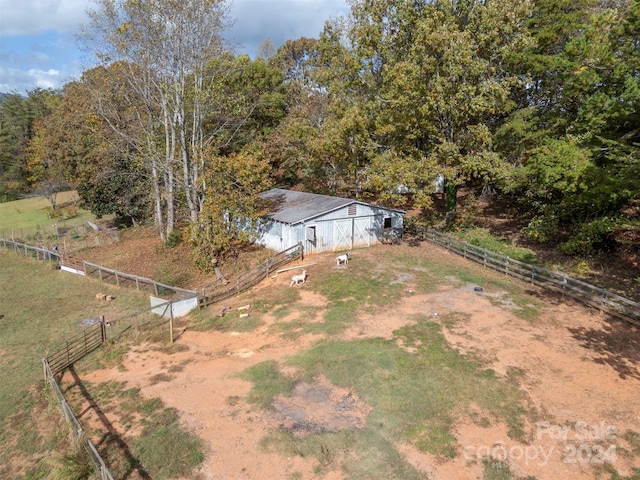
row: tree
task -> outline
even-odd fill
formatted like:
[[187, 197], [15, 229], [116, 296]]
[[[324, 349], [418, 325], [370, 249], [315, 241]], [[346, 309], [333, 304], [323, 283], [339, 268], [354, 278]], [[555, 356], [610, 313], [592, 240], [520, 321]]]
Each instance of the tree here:
[[57, 94], [52, 90], [36, 89], [28, 92], [27, 98], [15, 93], [4, 98], [0, 107], [0, 200], [14, 200], [18, 195], [25, 194], [34, 181], [29, 179], [28, 164], [28, 149], [34, 135], [36, 122], [48, 113], [52, 100]]
[[[224, 51], [222, 32], [225, 27], [228, 8], [223, 0], [96, 0], [97, 8], [90, 13], [91, 21], [83, 37], [85, 42], [94, 47], [94, 52], [106, 65], [120, 60], [127, 77], [127, 88], [136, 99], [130, 107], [137, 110], [138, 136], [132, 144], [140, 156], [149, 166], [156, 224], [163, 239], [174, 229], [176, 218], [176, 208], [179, 197], [185, 201], [189, 218], [195, 222], [202, 204], [201, 184], [198, 180], [202, 173], [203, 162], [202, 153], [207, 140], [203, 131], [203, 119], [206, 114], [207, 86], [204, 71], [206, 64]], [[116, 122], [108, 121], [114, 129], [120, 128]], [[104, 115], [113, 114], [113, 109], [106, 108]]]
[[258, 49], [257, 54], [258, 57], [263, 59], [263, 60], [267, 61], [271, 58], [276, 54], [276, 50], [275, 46], [273, 42], [270, 38], [266, 38], [261, 44]]
[[[537, 42], [532, 48], [533, 54], [523, 64], [530, 79], [520, 101], [522, 106], [508, 120], [498, 134], [500, 148], [510, 149], [515, 168], [504, 189], [517, 200], [529, 221], [527, 230], [532, 237], [541, 240], [556, 239], [559, 233], [566, 233], [570, 239], [563, 246], [566, 252], [588, 254], [596, 249], [613, 247], [612, 236], [616, 230], [628, 228], [633, 222], [633, 205], [638, 199], [640, 171], [638, 164], [640, 81], [640, 59], [637, 39], [640, 33], [640, 3], [636, 1], [619, 2], [612, 8], [597, 7], [593, 2], [562, 4], [560, 9], [546, 2], [540, 2], [533, 17]], [[558, 43], [547, 41], [560, 27], [563, 33]]]
[[213, 270], [219, 260], [225, 256], [237, 254], [238, 250], [252, 239], [257, 221], [267, 212], [266, 207], [259, 194], [271, 187], [269, 162], [260, 152], [246, 151], [233, 154], [229, 157], [224, 157], [208, 150], [205, 175], [207, 190], [204, 206], [197, 222], [190, 225], [185, 233], [192, 247], [192, 255], [197, 266], [204, 270]]
[[[505, 65], [513, 53], [528, 43], [528, 35], [521, 25], [529, 13], [529, 1], [515, 0], [450, 2], [446, 0], [422, 2], [384, 0], [379, 2], [352, 1], [351, 21], [346, 35], [355, 61], [339, 61], [330, 68], [335, 72], [332, 92], [338, 84], [352, 107], [341, 110], [347, 126], [365, 128], [369, 136], [358, 135], [359, 141], [346, 143], [359, 158], [356, 165], [364, 165], [370, 188], [382, 195], [389, 201], [402, 202], [402, 198], [395, 192], [399, 185], [418, 194], [417, 205], [429, 206], [431, 185], [439, 173], [446, 175], [449, 187], [450, 206], [454, 210], [456, 189], [463, 185], [497, 181], [505, 166], [493, 149], [492, 133], [501, 118], [514, 107], [509, 94], [522, 80], [506, 70]], [[331, 31], [334, 27], [325, 30], [325, 37], [337, 50], [344, 44], [344, 37]]]

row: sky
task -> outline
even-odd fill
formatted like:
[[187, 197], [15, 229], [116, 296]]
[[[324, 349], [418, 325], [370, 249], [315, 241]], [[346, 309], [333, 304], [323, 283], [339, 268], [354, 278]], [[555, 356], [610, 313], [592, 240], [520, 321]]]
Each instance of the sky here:
[[[93, 0], [0, 0], [0, 92], [25, 94], [36, 88], [59, 88], [68, 82], [78, 78], [82, 72], [96, 64], [94, 60], [78, 49], [75, 36], [82, 25], [87, 23], [86, 9], [95, 5]], [[234, 23], [224, 36], [230, 43], [237, 45], [236, 53], [246, 53], [253, 57], [264, 40], [269, 37], [277, 48], [288, 39], [296, 39], [304, 36], [317, 38], [326, 20], [348, 14], [347, 0], [232, 0], [230, 16]]]

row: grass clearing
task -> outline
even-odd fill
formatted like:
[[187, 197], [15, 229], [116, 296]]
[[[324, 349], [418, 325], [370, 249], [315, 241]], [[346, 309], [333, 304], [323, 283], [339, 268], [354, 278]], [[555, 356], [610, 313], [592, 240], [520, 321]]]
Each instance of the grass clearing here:
[[363, 259], [359, 259], [359, 263], [351, 262], [348, 272], [333, 269], [320, 271], [314, 274], [314, 281], [309, 288], [325, 297], [328, 301], [322, 322], [308, 323], [304, 330], [308, 333], [323, 333], [329, 335], [339, 334], [349, 327], [352, 321], [360, 311], [370, 312], [378, 308], [389, 306], [400, 300], [402, 293], [402, 286], [398, 283], [394, 284], [395, 273], [381, 269], [376, 270], [374, 265]]
[[350, 478], [422, 478], [419, 473], [404, 461], [394, 446], [395, 442], [410, 443], [420, 450], [445, 458], [457, 456], [457, 443], [453, 429], [457, 416], [474, 405], [478, 406], [492, 422], [504, 422], [508, 427], [511, 438], [524, 440], [524, 420], [529, 413], [524, 395], [513, 382], [497, 376], [475, 359], [463, 356], [448, 345], [441, 331], [441, 326], [424, 318], [417, 318], [416, 324], [398, 329], [392, 339], [373, 338], [348, 341], [328, 339], [288, 360], [287, 365], [297, 367], [296, 376], [284, 375], [275, 361], [258, 364], [245, 372], [242, 377], [255, 383], [249, 395], [249, 401], [263, 408], [269, 408], [277, 395], [288, 396], [298, 380], [310, 381], [324, 375], [335, 385], [352, 390], [373, 409], [367, 417], [366, 427], [362, 430], [309, 436], [305, 439], [297, 438], [285, 431], [274, 432], [265, 440], [264, 447], [268, 449], [284, 449], [288, 455], [315, 456], [322, 455], [340, 463]]
[[516, 246], [514, 243], [490, 233], [488, 229], [475, 227], [463, 230], [455, 233], [455, 236], [468, 243], [520, 261], [525, 263], [534, 264], [539, 264], [536, 253], [529, 249]]
[[65, 233], [65, 231], [84, 224], [87, 220], [95, 221], [95, 216], [90, 212], [77, 207], [77, 193], [73, 191], [59, 193], [57, 199], [58, 207], [55, 212], [51, 211], [48, 200], [43, 197], [34, 197], [10, 202], [0, 203], [0, 237], [11, 238], [12, 233], [17, 237], [24, 238], [38, 234], [55, 239], [56, 235], [56, 228], [52, 225], [57, 224], [59, 234]]
[[[0, 371], [0, 443], [6, 447], [0, 450], [0, 464], [7, 464], [13, 456], [28, 458], [38, 454], [38, 449], [49, 442], [38, 436], [38, 425], [26, 422], [18, 429], [6, 427], [10, 423], [15, 425], [15, 419], [32, 407], [35, 401], [33, 390], [34, 386], [43, 384], [41, 360], [47, 350], [58, 348], [66, 338], [80, 331], [79, 320], [104, 315], [108, 318], [118, 316], [123, 309], [139, 309], [148, 307], [148, 298], [139, 292], [127, 290], [55, 269], [53, 264], [37, 262], [0, 248], [0, 264], [2, 271], [0, 278], [0, 303], [3, 317], [0, 321], [0, 358], [4, 367]], [[116, 301], [98, 303], [94, 296], [98, 291], [116, 296]], [[31, 467], [38, 469], [37, 462]]]

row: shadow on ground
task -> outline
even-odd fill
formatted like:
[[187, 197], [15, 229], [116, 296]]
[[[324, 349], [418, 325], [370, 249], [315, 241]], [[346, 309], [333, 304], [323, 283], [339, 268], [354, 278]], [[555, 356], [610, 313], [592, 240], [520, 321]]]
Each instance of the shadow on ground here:
[[614, 369], [622, 379], [631, 378], [640, 379], [640, 329], [628, 323], [613, 319], [606, 320], [602, 329], [598, 329], [582, 327], [568, 328], [573, 337], [580, 342], [581, 346], [594, 352], [599, 355], [593, 360], [597, 363], [608, 365]]

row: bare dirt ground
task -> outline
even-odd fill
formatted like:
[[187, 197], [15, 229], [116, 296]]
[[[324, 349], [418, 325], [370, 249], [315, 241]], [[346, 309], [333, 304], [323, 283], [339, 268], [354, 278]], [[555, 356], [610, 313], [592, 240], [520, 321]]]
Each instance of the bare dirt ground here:
[[[474, 285], [456, 287], [444, 285], [435, 293], [419, 292], [409, 273], [398, 278], [407, 292], [402, 303], [376, 315], [361, 315], [343, 337], [347, 338], [392, 337], [392, 332], [407, 323], [415, 314], [428, 315], [436, 322], [447, 313], [460, 312], [460, 320], [444, 326], [443, 331], [450, 344], [461, 352], [479, 356], [500, 375], [514, 375], [540, 415], [526, 426], [529, 438], [523, 444], [509, 438], [505, 424], [486, 426], [472, 421], [469, 412], [461, 412], [455, 430], [459, 446], [456, 459], [441, 459], [404, 444], [396, 446], [406, 459], [430, 479], [483, 479], [482, 456], [505, 462], [517, 477], [533, 476], [538, 480], [595, 478], [602, 461], [610, 462], [621, 475], [632, 475], [632, 468], [640, 468], [640, 452], [630, 453], [634, 447], [624, 438], [627, 431], [640, 432], [640, 329], [617, 321], [566, 299], [543, 296], [547, 305], [539, 319], [532, 322], [515, 316], [512, 305], [499, 303], [493, 293], [474, 291]], [[315, 383], [298, 384], [291, 397], [277, 400], [272, 411], [266, 412], [250, 406], [244, 401], [251, 389], [251, 383], [237, 378], [237, 374], [265, 360], [283, 360], [310, 347], [323, 337], [311, 334], [291, 341], [269, 328], [276, 322], [289, 321], [266, 314], [263, 325], [253, 332], [184, 332], [177, 342], [189, 348], [169, 355], [143, 345], [130, 350], [122, 367], [95, 371], [82, 378], [88, 382], [126, 381], [129, 388], [138, 387], [145, 398], [161, 397], [166, 406], [177, 408], [183, 421], [204, 440], [208, 453], [197, 477], [209, 480], [279, 480], [288, 478], [337, 480], [345, 478], [338, 464], [329, 473], [317, 475], [318, 458], [288, 457], [259, 448], [260, 439], [281, 425], [302, 436], [313, 432], [360, 428], [371, 409], [352, 392], [340, 389], [321, 378]], [[315, 269], [343, 268], [347, 275], [349, 267], [336, 267], [333, 255], [313, 256], [316, 265], [309, 268], [309, 284], [300, 286], [301, 304], [322, 307], [327, 300], [309, 289]], [[406, 246], [380, 247], [357, 251], [357, 256], [382, 257], [386, 248], [406, 249], [409, 255], [449, 257], [451, 262], [463, 262], [457, 256], [424, 243], [419, 249]], [[289, 289], [290, 274], [283, 274], [260, 285], [256, 289]], [[321, 311], [308, 321], [318, 321]], [[246, 296], [234, 307], [247, 303]], [[91, 421], [89, 412], [82, 421]]]

